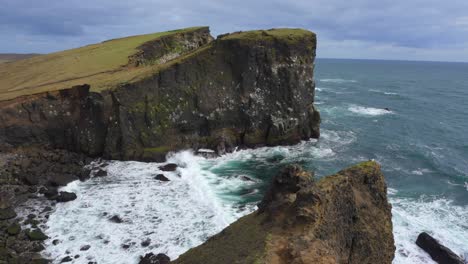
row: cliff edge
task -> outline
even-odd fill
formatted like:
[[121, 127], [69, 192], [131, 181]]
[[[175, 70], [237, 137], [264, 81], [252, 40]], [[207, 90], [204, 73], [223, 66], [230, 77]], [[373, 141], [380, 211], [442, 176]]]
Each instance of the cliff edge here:
[[[18, 69], [20, 75], [3, 79], [2, 96], [7, 99], [0, 101], [0, 145], [17, 146], [35, 144], [70, 150], [92, 156], [102, 156], [109, 159], [132, 160], [163, 160], [167, 152], [190, 148], [194, 149], [209, 148], [220, 154], [231, 151], [237, 146], [253, 147], [268, 145], [293, 144], [305, 139], [319, 137], [320, 116], [313, 104], [315, 87], [313, 73], [316, 43], [315, 33], [300, 29], [278, 29], [241, 32], [223, 35], [213, 40], [207, 27], [199, 27], [157, 34], [151, 39], [148, 35], [110, 41], [56, 54], [41, 56], [8, 65], [13, 69], [0, 68], [11, 73]], [[34, 69], [46, 67], [54, 61], [44, 59], [48, 56], [62, 63], [71, 63], [77, 67], [67, 67], [66, 76], [37, 74]], [[79, 65], [93, 62], [93, 58], [110, 60], [115, 55], [118, 60], [84, 70]], [[17, 80], [25, 72], [31, 72], [33, 78], [21, 83]], [[109, 52], [115, 50], [124, 50], [125, 58]], [[80, 63], [71, 61], [76, 54], [80, 54]], [[33, 67], [35, 60], [42, 61], [41, 67]], [[129, 42], [140, 45], [130, 49]]]
[[391, 217], [391, 207], [387, 200], [385, 180], [379, 166], [375, 161], [364, 162], [317, 181], [315, 181], [310, 173], [304, 171], [297, 165], [288, 166], [273, 179], [269, 190], [266, 194], [257, 211], [238, 220], [203, 244], [187, 252], [171, 263], [186, 264], [234, 263], [277, 264], [339, 263], [391, 263], [394, 256], [394, 244]]

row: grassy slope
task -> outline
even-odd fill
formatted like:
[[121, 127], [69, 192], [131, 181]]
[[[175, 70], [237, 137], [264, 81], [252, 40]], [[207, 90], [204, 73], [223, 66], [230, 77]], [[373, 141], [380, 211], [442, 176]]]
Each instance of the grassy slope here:
[[93, 90], [100, 90], [115, 86], [120, 83], [129, 81], [136, 76], [148, 71], [150, 67], [142, 67], [134, 68], [124, 67], [128, 62], [128, 57], [137, 52], [137, 47], [144, 43], [158, 38], [162, 36], [198, 29], [197, 27], [178, 30], [130, 37], [112, 40], [79, 48], [35, 57], [28, 59], [0, 65], [0, 100], [8, 99], [23, 95], [66, 88], [76, 85], [87, 83], [91, 85]]
[[5, 53], [0, 53], [0, 63], [8, 62], [13, 61], [19, 60], [26, 59], [36, 56], [41, 55], [39, 54], [23, 54]]
[[[160, 70], [204, 52], [210, 45], [201, 48], [193, 52], [179, 57], [162, 65], [156, 65], [141, 67], [127, 67], [129, 56], [137, 53], [137, 47], [147, 42], [166, 35], [199, 29], [200, 27], [184, 29], [130, 37], [112, 40], [79, 48], [35, 57], [28, 59], [0, 65], [0, 101], [14, 98], [23, 95], [69, 88], [75, 85], [90, 84], [93, 91], [99, 91], [115, 87], [120, 84], [136, 81], [151, 75]], [[273, 29], [271, 30], [259, 30], [236, 33], [224, 36], [222, 40], [237, 39], [248, 42], [252, 41], [281, 39], [292, 42], [303, 40], [304, 35], [316, 36], [312, 32], [301, 29]]]

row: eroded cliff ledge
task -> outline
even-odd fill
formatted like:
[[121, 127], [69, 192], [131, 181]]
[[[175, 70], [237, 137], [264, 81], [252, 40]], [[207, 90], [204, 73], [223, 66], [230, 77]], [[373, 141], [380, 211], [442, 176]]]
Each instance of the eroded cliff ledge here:
[[[92, 156], [102, 156], [109, 159], [162, 160], [168, 151], [205, 148], [214, 149], [220, 154], [239, 146], [252, 147], [266, 145], [293, 144], [305, 139], [319, 137], [320, 115], [313, 105], [315, 85], [313, 79], [316, 38], [312, 32], [299, 29], [279, 29], [242, 32], [224, 35], [212, 40], [208, 28], [194, 28], [170, 34], [144, 43], [138, 48], [138, 52], [129, 57], [125, 72], [121, 66], [117, 71], [120, 82], [111, 87], [102, 86], [101, 81], [109, 77], [83, 77], [82, 81], [90, 81], [69, 89], [55, 91], [56, 83], [50, 84], [51, 91], [18, 97], [0, 102], [0, 142], [12, 146], [39, 144], [83, 153]], [[80, 83], [79, 77], [73, 84]], [[71, 81], [65, 80], [63, 86]]]
[[297, 165], [286, 167], [273, 181], [257, 211], [238, 220], [203, 244], [186, 252], [173, 262], [180, 264], [240, 263], [245, 264], [284, 264], [339, 263], [356, 264], [375, 263], [390, 264], [394, 256], [394, 243], [392, 231], [391, 208], [386, 196], [386, 185], [379, 165], [375, 161], [364, 162], [317, 181], [315, 181], [310, 173], [304, 171]]

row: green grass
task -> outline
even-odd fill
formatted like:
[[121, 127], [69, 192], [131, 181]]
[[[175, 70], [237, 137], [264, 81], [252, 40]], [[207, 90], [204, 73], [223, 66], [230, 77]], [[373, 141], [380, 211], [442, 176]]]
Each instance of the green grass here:
[[151, 67], [133, 67], [127, 64], [129, 57], [137, 52], [139, 46], [145, 43], [159, 38], [163, 36], [196, 30], [201, 27], [193, 27], [184, 29], [129, 37], [111, 40], [79, 48], [38, 56], [31, 58], [10, 63], [0, 63], [0, 100], [4, 100], [14, 98], [18, 96], [62, 89], [82, 84], [90, 84], [93, 90], [97, 91], [117, 86], [118, 84], [129, 82], [139, 75], [152, 71]]
[[291, 42], [296, 41], [304, 41], [304, 36], [308, 35], [315, 38], [315, 34], [310, 31], [302, 29], [286, 28], [277, 28], [279, 29], [261, 30], [257, 30], [241, 32], [230, 34], [221, 38], [227, 40], [233, 39], [242, 40], [250, 40], [255, 41], [262, 40], [266, 41], [270, 40], [279, 39], [286, 40]]

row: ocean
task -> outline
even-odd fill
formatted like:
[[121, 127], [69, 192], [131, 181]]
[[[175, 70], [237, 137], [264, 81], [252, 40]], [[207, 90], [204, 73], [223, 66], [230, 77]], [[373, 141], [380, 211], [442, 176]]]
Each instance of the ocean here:
[[[346, 167], [362, 161], [373, 159], [380, 163], [387, 180], [389, 199], [392, 205], [393, 223], [396, 248], [394, 263], [436, 263], [414, 244], [418, 234], [423, 231], [428, 232], [458, 254], [468, 253], [468, 64], [459, 63], [359, 60], [317, 59], [315, 69], [316, 91], [316, 104], [322, 115], [321, 138], [296, 145], [242, 150], [214, 159], [205, 159], [185, 150], [171, 155], [168, 161], [180, 164], [177, 172], [165, 173], [171, 182], [159, 182], [152, 178], [160, 172], [157, 163], [111, 161], [107, 168], [109, 176], [82, 182], [74, 182], [63, 188], [77, 193], [78, 199], [72, 202], [60, 204], [50, 216], [45, 233], [52, 238], [47, 240], [44, 255], [59, 260], [67, 255], [82, 255], [74, 263], [93, 261], [100, 263], [137, 263], [138, 257], [148, 252], [165, 253], [173, 259], [192, 247], [199, 245], [238, 218], [255, 210], [256, 203], [260, 200], [271, 178], [286, 164], [297, 163], [314, 172], [317, 178], [332, 174]], [[117, 214], [125, 221], [120, 224], [109, 224], [108, 217]], [[87, 252], [79, 251], [82, 245], [91, 245]], [[148, 247], [140, 246], [144, 240], [151, 241]], [[53, 239], [61, 239], [61, 244], [53, 245]]]

